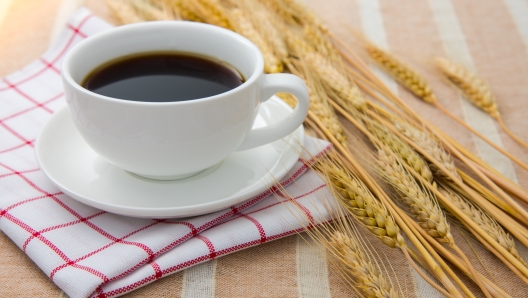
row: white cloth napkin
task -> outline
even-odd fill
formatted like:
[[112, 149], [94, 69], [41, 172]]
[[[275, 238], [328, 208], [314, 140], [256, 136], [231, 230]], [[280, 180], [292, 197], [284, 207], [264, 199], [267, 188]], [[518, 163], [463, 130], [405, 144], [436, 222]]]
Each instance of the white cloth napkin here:
[[[71, 297], [115, 297], [131, 291], [163, 277], [197, 264], [240, 250], [290, 235], [303, 229], [298, 216], [294, 216], [291, 210], [301, 210], [307, 218], [326, 221], [330, 215], [325, 213], [318, 198], [330, 195], [329, 191], [321, 180], [299, 160], [295, 166], [281, 182], [289, 196], [295, 199], [296, 209], [282, 195], [281, 191], [274, 187], [245, 202], [222, 211], [183, 220], [162, 220], [140, 219], [114, 215], [82, 204], [61, 193], [38, 168], [33, 151], [34, 141], [40, 130], [53, 113], [65, 105], [60, 74], [61, 59], [72, 46], [87, 36], [109, 29], [109, 25], [85, 9], [81, 9], [72, 17], [56, 43], [39, 59], [20, 71], [3, 78], [0, 82], [0, 229], [29, 256], [50, 279]], [[322, 154], [327, 144], [315, 139], [307, 138], [305, 146], [311, 155]]]

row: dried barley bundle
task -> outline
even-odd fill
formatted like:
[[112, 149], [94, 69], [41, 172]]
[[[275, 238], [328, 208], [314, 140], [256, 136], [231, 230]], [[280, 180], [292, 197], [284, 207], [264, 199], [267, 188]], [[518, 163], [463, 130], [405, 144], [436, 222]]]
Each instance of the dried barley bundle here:
[[394, 78], [418, 97], [427, 102], [435, 102], [436, 98], [433, 93], [431, 88], [425, 79], [415, 71], [404, 63], [393, 56], [372, 44], [367, 44], [366, 49], [373, 60], [383, 68]]

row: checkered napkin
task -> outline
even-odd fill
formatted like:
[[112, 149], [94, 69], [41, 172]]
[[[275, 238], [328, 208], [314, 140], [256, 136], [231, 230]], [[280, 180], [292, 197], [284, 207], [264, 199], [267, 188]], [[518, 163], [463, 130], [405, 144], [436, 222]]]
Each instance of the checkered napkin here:
[[[324, 211], [318, 198], [329, 194], [323, 182], [300, 160], [281, 182], [287, 191], [274, 187], [245, 202], [214, 213], [182, 220], [167, 220], [140, 219], [114, 215], [82, 204], [66, 196], [46, 178], [37, 166], [33, 150], [35, 138], [52, 113], [65, 105], [59, 69], [62, 57], [75, 44], [86, 37], [112, 27], [85, 9], [81, 9], [71, 19], [56, 43], [41, 58], [19, 71], [0, 80], [0, 229], [8, 236], [31, 258], [50, 279], [71, 297], [111, 297], [121, 295], [168, 275], [192, 266], [227, 254], [289, 235], [302, 230], [300, 221], [325, 220], [329, 217]], [[305, 146], [311, 155], [322, 154], [327, 148], [327, 144], [315, 139], [307, 138]], [[285, 200], [285, 193], [294, 200]], [[300, 210], [303, 216], [293, 215]]]

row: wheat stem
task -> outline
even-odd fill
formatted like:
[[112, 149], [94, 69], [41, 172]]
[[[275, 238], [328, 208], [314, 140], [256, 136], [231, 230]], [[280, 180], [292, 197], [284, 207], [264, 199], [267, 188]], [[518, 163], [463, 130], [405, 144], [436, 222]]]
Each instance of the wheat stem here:
[[528, 148], [528, 143], [527, 143], [523, 141], [514, 134], [505, 124], [501, 116], [496, 120], [498, 121], [500, 125], [507, 134], [518, 143], [523, 146], [527, 148]]
[[493, 142], [487, 138], [482, 134], [475, 130], [471, 126], [454, 115], [444, 107], [438, 103], [433, 103], [433, 105], [439, 109], [444, 113], [457, 122], [472, 132], [491, 146], [506, 156], [513, 161], [526, 170], [528, 170], [528, 165], [524, 163], [506, 150]]

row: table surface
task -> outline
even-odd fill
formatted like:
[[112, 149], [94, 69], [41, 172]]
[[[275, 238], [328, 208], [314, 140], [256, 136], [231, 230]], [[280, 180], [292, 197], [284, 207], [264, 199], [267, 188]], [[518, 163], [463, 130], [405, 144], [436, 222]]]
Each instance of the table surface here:
[[[460, 118], [464, 119], [528, 164], [528, 151], [515, 143], [489, 118], [463, 101], [457, 92], [437, 75], [431, 62], [434, 56], [446, 56], [476, 69], [492, 86], [497, 97], [500, 111], [507, 126], [524, 140], [528, 139], [528, 104], [528, 0], [466, 0], [420, 1], [339, 0], [325, 1], [309, 0], [308, 4], [327, 21], [330, 28], [336, 35], [365, 55], [357, 46], [350, 29], [361, 32], [380, 45], [390, 50], [421, 72], [431, 84], [441, 103]], [[326, 260], [299, 236], [291, 236], [199, 265], [167, 277], [127, 295], [129, 297], [320, 297], [349, 297], [355, 295], [327, 265]], [[48, 47], [73, 11], [82, 6], [86, 6], [99, 16], [112, 23], [116, 23], [103, 0], [0, 0], [0, 76], [6, 75], [23, 67], [40, 56]], [[51, 281], [0, 231], [0, 297], [66, 297]], [[520, 184], [523, 188], [528, 189], [528, 172], [515, 165], [432, 107], [418, 100], [400, 87], [388, 80], [406, 102], [461, 143]], [[528, 287], [508, 271], [502, 264], [473, 241], [473, 248], [479, 253], [477, 258], [466, 240], [457, 230], [453, 229], [456, 238], [478, 270], [489, 276], [514, 297], [525, 295]], [[365, 236], [366, 240], [372, 242], [379, 254], [392, 260], [391, 264], [398, 277], [398, 281], [406, 297], [435, 297], [436, 293], [415, 273], [403, 259], [400, 252], [381, 245], [369, 236]], [[528, 260], [528, 250], [519, 245], [521, 255]]]

